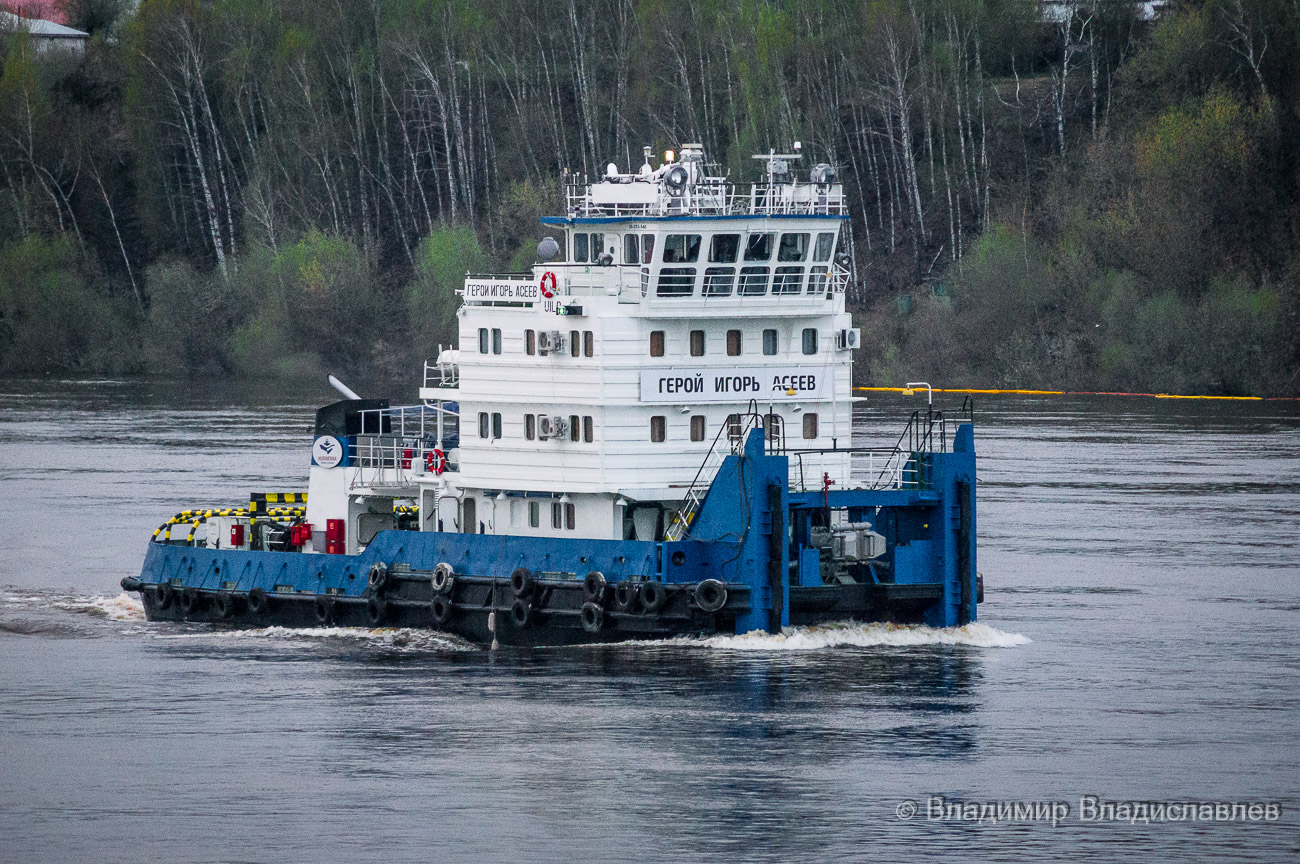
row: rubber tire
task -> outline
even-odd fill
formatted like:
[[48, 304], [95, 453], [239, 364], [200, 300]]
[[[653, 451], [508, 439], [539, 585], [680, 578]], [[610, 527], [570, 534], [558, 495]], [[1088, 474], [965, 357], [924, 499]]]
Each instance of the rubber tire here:
[[639, 593], [642, 606], [647, 613], [655, 613], [663, 607], [667, 599], [667, 591], [663, 584], [657, 581], [648, 581], [641, 584]]
[[614, 604], [620, 612], [635, 612], [638, 605], [639, 595], [638, 587], [634, 582], [624, 580], [616, 584], [614, 591]]
[[706, 579], [699, 583], [695, 590], [694, 599], [698, 607], [708, 613], [714, 613], [720, 611], [726, 604], [728, 597], [725, 584], [715, 579]]
[[581, 622], [584, 630], [589, 633], [594, 634], [599, 633], [603, 627], [604, 619], [604, 611], [601, 606], [593, 602], [588, 602], [583, 605], [581, 613]]
[[383, 562], [377, 562], [370, 568], [367, 579], [367, 583], [372, 593], [377, 594], [382, 594], [387, 585], [389, 574], [388, 568]]
[[445, 562], [440, 562], [434, 569], [431, 579], [431, 586], [434, 593], [450, 593], [454, 583], [454, 571], [451, 565]]
[[258, 615], [265, 613], [269, 610], [269, 598], [265, 590], [259, 587], [255, 587], [248, 592], [246, 601], [248, 609], [251, 614]]
[[589, 603], [594, 603], [602, 607], [606, 599], [608, 584], [603, 572], [592, 570], [584, 577], [583, 590], [584, 600]]
[[235, 602], [232, 593], [222, 591], [215, 595], [212, 602], [212, 608], [219, 619], [226, 620], [234, 616], [235, 610]]
[[382, 625], [388, 617], [388, 604], [381, 596], [371, 596], [367, 603], [367, 607], [368, 619], [372, 627], [377, 627]]
[[439, 626], [448, 624], [454, 614], [455, 608], [449, 596], [445, 594], [436, 594], [433, 598], [431, 604], [431, 616], [434, 623]]
[[526, 568], [522, 567], [518, 567], [512, 573], [510, 579], [511, 588], [515, 596], [519, 598], [523, 598], [528, 596], [532, 593], [534, 585], [534, 578], [533, 573]]
[[175, 593], [169, 583], [160, 583], [153, 587], [154, 593], [155, 603], [159, 611], [169, 609], [175, 599]]
[[314, 603], [314, 611], [317, 623], [321, 625], [327, 625], [331, 623], [334, 616], [334, 600], [326, 596], [317, 596]]
[[510, 610], [510, 618], [513, 625], [518, 629], [525, 629], [531, 626], [534, 620], [534, 611], [532, 605], [522, 598], [517, 598], [512, 604]]
[[182, 611], [186, 616], [199, 612], [201, 598], [196, 588], [184, 588], [180, 595], [180, 605]]

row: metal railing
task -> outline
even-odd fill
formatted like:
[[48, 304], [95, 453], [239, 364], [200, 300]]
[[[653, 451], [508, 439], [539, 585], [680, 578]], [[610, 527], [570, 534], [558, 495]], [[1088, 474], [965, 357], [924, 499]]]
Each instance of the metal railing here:
[[[676, 191], [657, 181], [632, 180], [626, 183], [600, 185], [638, 189], [638, 194], [628, 194], [629, 200], [594, 200], [592, 185], [585, 179], [572, 181], [565, 185], [569, 215], [575, 217], [624, 217], [690, 215], [694, 216], [845, 215], [848, 209], [841, 184], [779, 183], [732, 184], [723, 178], [710, 177]], [[646, 201], [644, 189], [652, 184], [655, 189]]]
[[381, 486], [406, 486], [412, 484], [416, 475], [458, 470], [458, 466], [449, 459], [452, 437], [460, 435], [458, 411], [439, 405], [402, 406], [360, 411], [361, 428], [349, 453], [353, 465], [358, 468], [352, 480], [351, 488]]

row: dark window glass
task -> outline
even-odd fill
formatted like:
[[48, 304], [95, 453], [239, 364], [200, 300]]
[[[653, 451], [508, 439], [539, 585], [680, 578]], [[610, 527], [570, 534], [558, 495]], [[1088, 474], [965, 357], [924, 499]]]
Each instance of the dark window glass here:
[[810, 235], [806, 233], [782, 233], [778, 252], [778, 261], [785, 262], [801, 262], [805, 260], [808, 249]]
[[777, 267], [774, 275], [772, 290], [772, 294], [798, 294], [802, 292], [803, 267]]
[[817, 353], [818, 349], [818, 331], [814, 328], [805, 328], [802, 332], [802, 351], [804, 355], [812, 355]]
[[701, 242], [701, 235], [695, 234], [670, 234], [665, 237], [663, 256], [663, 263], [692, 263], [698, 261]]
[[489, 332], [487, 328], [480, 328], [478, 332], [479, 338], [479, 350], [481, 354], [489, 354]]
[[769, 268], [765, 267], [751, 266], [741, 268], [738, 293], [743, 296], [760, 296], [766, 294]]
[[467, 497], [462, 506], [462, 533], [472, 534], [476, 533], [477, 522], [476, 511], [476, 503], [475, 499], [471, 497]]
[[695, 357], [704, 356], [705, 352], [705, 334], [703, 330], [692, 330], [690, 333], [690, 355]]
[[499, 440], [502, 436], [502, 413], [492, 413], [492, 437]]
[[728, 436], [732, 441], [737, 440], [743, 435], [743, 425], [741, 416], [738, 412], [728, 415], [726, 423]]
[[486, 412], [480, 412], [478, 416], [479, 434], [480, 438], [485, 439], [489, 437], [490, 426], [489, 425], [490, 421], [489, 416]]
[[652, 263], [655, 244], [655, 235], [651, 234], [642, 234], [642, 264], [648, 264]]
[[657, 296], [690, 296], [693, 292], [696, 274], [696, 268], [661, 268], [657, 284]]
[[534, 440], [536, 433], [536, 415], [532, 414], [526, 414], [524, 418], [525, 434], [526, 440]]
[[736, 329], [727, 330], [727, 356], [740, 356], [742, 352], [742, 334], [740, 330]]
[[570, 349], [570, 353], [572, 357], [578, 357], [581, 352], [580, 332], [576, 330], [572, 330], [569, 335]]
[[816, 439], [818, 436], [818, 413], [805, 413], [803, 417], [803, 439]]
[[590, 259], [592, 263], [596, 263], [604, 250], [604, 235], [600, 233], [594, 233], [590, 235], [591, 239], [590, 244]]
[[774, 234], [770, 233], [749, 234], [746, 243], [744, 261], [768, 261], [771, 257]]
[[767, 356], [772, 356], [778, 354], [778, 330], [770, 328], [763, 331], [763, 354]]
[[650, 429], [650, 438], [652, 442], [659, 443], [664, 442], [666, 437], [666, 417], [661, 415], [651, 416]]
[[581, 432], [579, 415], [569, 415], [569, 432], [570, 440], [574, 442], [579, 441]]
[[583, 233], [574, 234], [574, 240], [573, 245], [574, 249], [573, 260], [578, 263], [587, 263], [589, 259], [589, 238], [587, 234]]
[[562, 528], [562, 507], [561, 503], [557, 501], [552, 503], [552, 526], [554, 529], [558, 529]]
[[592, 443], [594, 440], [594, 421], [592, 416], [584, 416], [583, 421], [583, 435], [585, 443]]
[[649, 352], [651, 357], [663, 357], [665, 354], [665, 332], [661, 330], [657, 330], [650, 333], [650, 342]]
[[711, 238], [709, 261], [715, 263], [736, 263], [739, 247], [739, 234], [718, 234]]
[[502, 354], [502, 331], [495, 327], [492, 331], [492, 353], [497, 354]]
[[565, 512], [565, 523], [568, 530], [576, 530], [576, 506], [572, 503], [566, 503], [564, 508]]
[[594, 331], [583, 331], [583, 352], [585, 357], [594, 357]]
[[703, 296], [729, 296], [732, 292], [735, 280], [735, 268], [729, 267], [710, 267], [705, 269]]
[[540, 503], [532, 500], [529, 504], [529, 523], [531, 528], [538, 528], [540, 525]]
[[807, 294], [821, 294], [826, 291], [828, 284], [828, 267], [824, 266], [814, 266], [810, 270]]
[[525, 332], [525, 346], [526, 354], [531, 355], [535, 355], [536, 346], [535, 331], [531, 329], [527, 329]]
[[770, 444], [779, 445], [783, 435], [783, 419], [781, 415], [773, 413], [764, 414], [763, 428], [764, 427], [766, 441]]
[[625, 264], [635, 265], [640, 263], [640, 249], [639, 236], [635, 234], [628, 234], [624, 236], [624, 253], [623, 260]]
[[819, 262], [827, 262], [831, 260], [834, 244], [835, 237], [834, 233], [819, 233], [814, 252], [813, 260]]
[[691, 417], [690, 430], [691, 441], [703, 441], [705, 436], [705, 417], [702, 415], [696, 415]]

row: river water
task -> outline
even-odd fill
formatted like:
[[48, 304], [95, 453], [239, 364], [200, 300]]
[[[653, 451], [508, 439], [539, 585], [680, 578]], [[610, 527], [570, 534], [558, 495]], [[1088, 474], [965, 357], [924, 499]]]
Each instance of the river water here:
[[[1140, 399], [978, 398], [980, 623], [959, 630], [837, 626], [783, 636], [496, 653], [424, 631], [223, 631], [143, 622], [139, 605], [116, 587], [137, 571], [152, 529], [179, 508], [246, 501], [248, 492], [303, 488], [313, 407], [330, 392], [247, 391], [166, 382], [0, 381], [0, 862], [1154, 860], [1294, 861], [1300, 856], [1300, 403], [1199, 403]], [[890, 444], [916, 400], [882, 396], [860, 411], [861, 433]], [[1188, 821], [1184, 802], [1236, 802], [1280, 807], [1280, 817]], [[1081, 817], [1125, 814], [1120, 802], [1180, 802], [1161, 821]], [[1052, 821], [1009, 817], [1011, 802], [1068, 805], [1068, 816]], [[1117, 810], [1081, 810], [1082, 795], [1116, 805]], [[956, 815], [987, 803], [983, 822]]]

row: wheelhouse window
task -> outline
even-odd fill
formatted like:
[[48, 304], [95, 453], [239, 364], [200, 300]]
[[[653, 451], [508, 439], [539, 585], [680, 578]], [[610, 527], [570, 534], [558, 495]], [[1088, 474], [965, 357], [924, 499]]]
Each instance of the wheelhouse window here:
[[703, 296], [730, 296], [733, 290], [735, 279], [735, 267], [708, 267], [705, 271], [703, 290]]
[[698, 329], [690, 331], [689, 341], [690, 345], [690, 355], [694, 357], [704, 356], [705, 352], [705, 331]]
[[665, 331], [659, 330], [655, 330], [650, 332], [649, 343], [649, 352], [651, 357], [663, 357], [665, 354]]
[[807, 293], [811, 295], [823, 294], [827, 289], [829, 281], [828, 271], [828, 267], [824, 266], [814, 266], [810, 269]]
[[640, 263], [640, 240], [639, 235], [635, 234], [624, 234], [623, 259], [624, 263], [630, 265], [636, 265]]
[[738, 234], [717, 234], [712, 236], [710, 244], [709, 263], [736, 263], [738, 254], [740, 238]]
[[742, 352], [742, 331], [738, 329], [732, 329], [727, 331], [727, 336], [726, 340], [728, 356], [740, 356]]
[[776, 267], [772, 288], [772, 294], [798, 294], [802, 292], [803, 272], [803, 267], [786, 267]]
[[665, 441], [666, 437], [666, 417], [662, 415], [655, 415], [650, 418], [650, 440], [655, 443], [661, 443]]
[[760, 296], [766, 294], [768, 281], [769, 268], [758, 266], [741, 267], [739, 281], [738, 294], [745, 296]]
[[806, 233], [782, 233], [778, 252], [778, 262], [803, 262], [807, 254], [810, 234]]
[[706, 418], [702, 415], [695, 415], [691, 417], [690, 426], [690, 440], [694, 442], [704, 441], [705, 431]]
[[695, 234], [670, 234], [665, 237], [663, 253], [663, 263], [692, 263], [698, 261], [701, 243], [701, 235]]
[[655, 234], [641, 234], [642, 242], [641, 241], [642, 250], [642, 264], [648, 264], [652, 263], [655, 245]]
[[696, 268], [684, 267], [665, 267], [660, 270], [656, 290], [657, 295], [663, 297], [690, 296], [693, 292], [696, 275]]
[[805, 355], [813, 355], [817, 353], [818, 349], [818, 331], [814, 328], [805, 328], [802, 332], [802, 353]]
[[774, 233], [749, 234], [746, 241], [744, 261], [760, 261], [765, 262], [770, 260], [772, 252]]
[[573, 262], [578, 263], [595, 263], [603, 251], [604, 233], [574, 233], [573, 238]]
[[835, 234], [830, 232], [818, 233], [817, 240], [814, 251], [813, 260], [817, 262], [828, 262], [831, 260], [835, 238]]
[[803, 439], [816, 439], [818, 436], [818, 413], [805, 413], [802, 420], [803, 430]]
[[769, 356], [777, 355], [779, 342], [777, 330], [773, 328], [763, 329], [762, 338], [762, 351], [764, 355]]

